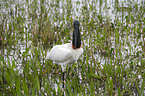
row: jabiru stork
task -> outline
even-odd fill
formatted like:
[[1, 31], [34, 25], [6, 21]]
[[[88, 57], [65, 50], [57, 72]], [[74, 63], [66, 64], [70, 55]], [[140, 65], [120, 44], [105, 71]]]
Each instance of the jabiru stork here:
[[[56, 45], [52, 48], [50, 52], [47, 53], [46, 59], [54, 61], [54, 63], [61, 65], [61, 66], [63, 73], [63, 82], [64, 80], [65, 70], [67, 65], [72, 63], [78, 60], [81, 55], [83, 52], [83, 48], [81, 48], [81, 39], [79, 27], [80, 24], [78, 20], [75, 20], [73, 24], [74, 29], [73, 34], [73, 36], [72, 43], [68, 43], [60, 45]], [[63, 84], [63, 89], [64, 87], [64, 82]]]

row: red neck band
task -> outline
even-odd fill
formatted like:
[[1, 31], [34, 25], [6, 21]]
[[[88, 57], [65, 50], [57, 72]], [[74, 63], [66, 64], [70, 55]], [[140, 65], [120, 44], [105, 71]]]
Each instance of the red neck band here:
[[[73, 49], [77, 49], [79, 48], [74, 48], [76, 47], [73, 45], [72, 46]], [[80, 46], [79, 49], [81, 47], [81, 44]]]

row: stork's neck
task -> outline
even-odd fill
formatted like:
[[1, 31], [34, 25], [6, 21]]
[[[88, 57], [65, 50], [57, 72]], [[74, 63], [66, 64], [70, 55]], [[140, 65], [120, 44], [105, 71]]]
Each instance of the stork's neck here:
[[72, 43], [72, 48], [75, 49], [81, 48], [81, 44], [80, 47], [76, 48], [75, 47]]
[[79, 29], [79, 25], [75, 24], [77, 25], [74, 25], [73, 37], [72, 44], [72, 48], [75, 49], [82, 47], [81, 46], [81, 38]]

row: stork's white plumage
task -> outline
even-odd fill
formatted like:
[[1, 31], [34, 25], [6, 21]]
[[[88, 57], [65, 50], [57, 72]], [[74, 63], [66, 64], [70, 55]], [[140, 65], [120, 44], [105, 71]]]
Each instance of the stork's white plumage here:
[[51, 50], [50, 53], [49, 51], [46, 57], [46, 59], [53, 60], [55, 64], [56, 63], [58, 64], [61, 65], [63, 71], [65, 71], [67, 64], [69, 64], [78, 60], [80, 56], [83, 52], [83, 48], [79, 48], [75, 50], [72, 48], [72, 43], [66, 43], [68, 44], [58, 45], [54, 46]]
[[73, 34], [73, 38], [72, 43], [68, 43], [60, 45], [57, 45], [52, 48], [50, 52], [47, 53], [46, 59], [48, 59], [54, 61], [54, 63], [56, 63], [60, 65], [61, 65], [63, 73], [65, 71], [67, 64], [69, 64], [73, 62], [77, 61], [83, 52], [83, 48], [79, 48], [81, 47], [81, 39], [79, 29], [79, 21], [75, 20], [73, 24], [74, 28]]

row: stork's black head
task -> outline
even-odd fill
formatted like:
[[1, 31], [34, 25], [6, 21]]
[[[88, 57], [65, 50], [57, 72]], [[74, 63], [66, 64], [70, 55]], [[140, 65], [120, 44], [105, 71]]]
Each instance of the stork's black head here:
[[73, 24], [74, 28], [73, 35], [73, 39], [72, 43], [73, 49], [76, 49], [81, 47], [81, 38], [80, 34], [79, 27], [80, 24], [78, 20], [75, 20]]
[[74, 28], [77, 24], [78, 27], [80, 24], [78, 20], [75, 20], [73, 24]]

